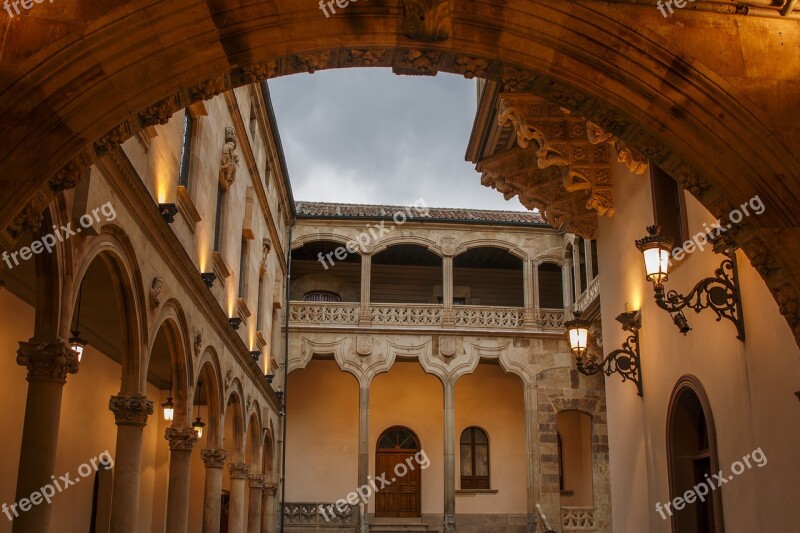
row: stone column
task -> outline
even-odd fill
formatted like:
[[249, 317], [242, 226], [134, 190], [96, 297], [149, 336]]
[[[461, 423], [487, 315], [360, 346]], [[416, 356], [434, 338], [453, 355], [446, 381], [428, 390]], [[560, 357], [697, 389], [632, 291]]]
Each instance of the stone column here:
[[[532, 384], [526, 384], [524, 397], [525, 405], [526, 443], [527, 493], [528, 533], [537, 533], [538, 513], [536, 507], [540, 495], [539, 486], [539, 472], [538, 463], [539, 459], [538, 446], [539, 423], [538, 418], [538, 396], [536, 386]], [[552, 521], [553, 517], [547, 517]]]
[[137, 394], [123, 394], [110, 397], [109, 408], [114, 414], [118, 426], [112, 494], [111, 525], [110, 530], [116, 533], [138, 533], [139, 500], [141, 476], [141, 467], [143, 432], [148, 416], [154, 413], [153, 402], [148, 400], [145, 396]]
[[572, 300], [572, 292], [571, 287], [575, 286], [570, 284], [573, 282], [573, 277], [570, 272], [572, 267], [566, 262], [562, 267], [562, 282], [563, 294], [564, 308], [566, 309], [571, 306], [574, 302]]
[[248, 465], [244, 463], [230, 463], [228, 466], [230, 477], [230, 499], [228, 529], [228, 533], [244, 533], [245, 507], [244, 509], [246, 484], [248, 477]]
[[444, 485], [444, 533], [456, 533], [455, 495], [456, 480], [455, 475], [455, 437], [454, 414], [454, 381], [449, 377], [444, 380]]
[[[51, 477], [55, 472], [55, 467], [63, 388], [68, 373], [77, 373], [79, 366], [77, 356], [61, 338], [46, 342], [21, 342], [17, 355], [17, 364], [27, 367], [28, 386], [16, 489], [16, 502], [29, 498], [42, 487], [53, 482]], [[43, 502], [16, 516], [12, 526], [13, 533], [45, 533], [49, 530], [51, 505]]]
[[359, 324], [367, 324], [371, 323], [371, 311], [370, 307], [371, 289], [371, 264], [372, 254], [364, 254], [361, 258], [361, 282], [360, 305]]
[[[359, 389], [359, 449], [357, 478], [359, 487], [368, 485], [369, 457], [369, 394], [370, 396], [369, 382], [362, 383]], [[361, 513], [357, 513], [358, 532], [363, 533], [368, 533], [368, 524], [366, 520], [362, 520]], [[367, 514], [365, 509], [364, 517]]]
[[206, 469], [205, 474], [205, 483], [203, 517], [203, 533], [219, 533], [220, 529], [221, 509], [222, 477], [222, 472], [227, 456], [227, 451], [223, 449], [202, 449], [201, 456]]
[[446, 256], [442, 258], [443, 270], [443, 318], [442, 318], [444, 326], [455, 326], [455, 315], [453, 305], [453, 256]]
[[261, 517], [261, 533], [273, 533], [275, 530], [275, 497], [277, 493], [277, 484], [268, 482], [265, 482], [261, 497], [262, 506]]
[[264, 486], [264, 474], [248, 474], [250, 492], [249, 497], [247, 533], [260, 533], [262, 524], [262, 498]]
[[195, 431], [191, 428], [166, 428], [165, 437], [169, 442], [170, 458], [167, 506], [166, 531], [178, 533], [186, 533], [188, 529], [189, 497], [190, 489], [191, 454], [193, 446], [197, 439]]
[[538, 263], [533, 264], [527, 260], [523, 262], [524, 267], [523, 277], [524, 275], [524, 295], [525, 317], [524, 323], [527, 327], [536, 324], [537, 320], [536, 312], [539, 308], [538, 279]]

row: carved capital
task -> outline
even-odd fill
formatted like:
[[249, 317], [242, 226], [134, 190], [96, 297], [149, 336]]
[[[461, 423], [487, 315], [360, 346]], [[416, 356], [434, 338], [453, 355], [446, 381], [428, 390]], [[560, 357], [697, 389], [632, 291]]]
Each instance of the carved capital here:
[[263, 489], [265, 484], [265, 476], [262, 474], [248, 474], [249, 488]]
[[268, 482], [264, 484], [264, 489], [266, 493], [270, 496], [275, 496], [277, 493], [278, 484]]
[[18, 365], [27, 367], [28, 372], [27, 381], [53, 381], [65, 384], [67, 373], [78, 373], [79, 366], [77, 354], [73, 352], [68, 343], [60, 339], [48, 342], [20, 342], [16, 360]]
[[227, 465], [231, 479], [241, 479], [246, 480], [248, 477], [248, 465], [245, 463], [231, 463]]
[[223, 469], [227, 455], [227, 451], [224, 449], [202, 449], [200, 454], [206, 468], [214, 468]]
[[115, 416], [116, 425], [125, 425], [142, 426], [146, 425], [147, 417], [153, 414], [154, 410], [153, 402], [141, 395], [121, 395], [110, 397], [109, 408]]
[[197, 441], [197, 437], [193, 428], [173, 428], [171, 427], [166, 429], [165, 434], [165, 439], [169, 441], [169, 447], [171, 451], [191, 451], [195, 442]]

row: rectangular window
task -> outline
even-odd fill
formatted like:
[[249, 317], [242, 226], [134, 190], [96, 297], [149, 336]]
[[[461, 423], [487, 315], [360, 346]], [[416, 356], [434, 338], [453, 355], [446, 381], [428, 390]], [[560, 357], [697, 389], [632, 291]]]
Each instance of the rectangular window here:
[[214, 247], [214, 251], [221, 252], [222, 238], [222, 225], [223, 207], [225, 196], [225, 191], [220, 188], [218, 188], [215, 218]]
[[194, 121], [188, 108], [184, 110], [184, 118], [182, 140], [180, 160], [179, 175], [178, 185], [188, 187], [189, 179], [189, 169], [191, 154], [193, 130], [194, 126], [193, 123]]
[[247, 239], [243, 239], [241, 245], [240, 267], [239, 272], [239, 298], [246, 298], [248, 270], [248, 258], [249, 242]]
[[681, 245], [687, 238], [688, 233], [683, 190], [679, 183], [659, 167], [651, 166], [654, 218], [655, 222], [661, 229], [662, 234], [672, 239], [676, 247]]

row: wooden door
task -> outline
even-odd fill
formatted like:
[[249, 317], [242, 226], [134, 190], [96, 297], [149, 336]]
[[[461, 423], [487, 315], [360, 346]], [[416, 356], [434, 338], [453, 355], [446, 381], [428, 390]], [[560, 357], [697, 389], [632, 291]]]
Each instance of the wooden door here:
[[[391, 517], [408, 518], [420, 516], [420, 468], [413, 457], [419, 450], [418, 440], [411, 431], [405, 428], [390, 428], [379, 438], [376, 456], [375, 482], [379, 489], [376, 496], [376, 517]], [[379, 479], [385, 479], [389, 484], [381, 488], [382, 483]]]

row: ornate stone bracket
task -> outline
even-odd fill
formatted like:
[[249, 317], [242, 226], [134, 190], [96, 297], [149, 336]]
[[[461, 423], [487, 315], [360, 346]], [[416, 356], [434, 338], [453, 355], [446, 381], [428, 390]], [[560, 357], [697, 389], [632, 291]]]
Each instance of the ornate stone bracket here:
[[153, 402], [141, 395], [119, 395], [110, 397], [109, 408], [115, 415], [115, 420], [117, 425], [122, 425], [145, 426], [147, 421], [148, 416], [153, 414], [154, 410]]
[[78, 373], [79, 366], [77, 354], [73, 352], [68, 343], [60, 339], [49, 342], [20, 342], [16, 360], [18, 365], [26, 367], [28, 371], [27, 381], [53, 381], [65, 384], [67, 373]]
[[248, 479], [248, 465], [245, 463], [228, 463], [228, 468], [230, 476], [230, 479], [241, 479], [245, 480]]
[[171, 451], [191, 451], [197, 439], [197, 435], [193, 428], [173, 428], [171, 427], [166, 429], [165, 434], [165, 439], [169, 441], [169, 447]]
[[201, 457], [206, 468], [214, 468], [223, 469], [228, 453], [225, 449], [202, 449], [200, 453]]
[[618, 162], [625, 164], [628, 171], [638, 175], [644, 174], [649, 169], [649, 163], [646, 157], [640, 153], [627, 147], [624, 143], [592, 122], [586, 120], [587, 134], [590, 142], [595, 145], [603, 143], [609, 143], [613, 145], [617, 151], [618, 157]]

